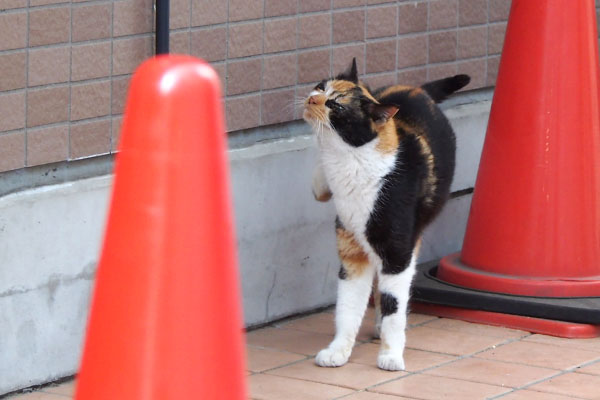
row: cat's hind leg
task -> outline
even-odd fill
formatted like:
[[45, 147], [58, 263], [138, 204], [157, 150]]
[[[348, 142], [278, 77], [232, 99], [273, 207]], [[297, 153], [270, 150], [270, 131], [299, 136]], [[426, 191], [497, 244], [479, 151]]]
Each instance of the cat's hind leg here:
[[318, 353], [315, 360], [316, 364], [323, 367], [337, 367], [346, 363], [349, 358], [366, 309], [372, 285], [375, 269], [369, 262], [368, 257], [351, 232], [343, 228], [337, 220], [336, 227], [338, 251], [342, 264], [339, 275], [335, 318], [336, 334], [329, 346]]
[[405, 370], [405, 365], [403, 355], [406, 339], [407, 310], [411, 284], [416, 268], [417, 249], [415, 248], [403, 268], [394, 268], [386, 269], [385, 263], [378, 277], [378, 283], [380, 294], [380, 306], [382, 319], [381, 324], [381, 346], [377, 361], [378, 367], [385, 370]]

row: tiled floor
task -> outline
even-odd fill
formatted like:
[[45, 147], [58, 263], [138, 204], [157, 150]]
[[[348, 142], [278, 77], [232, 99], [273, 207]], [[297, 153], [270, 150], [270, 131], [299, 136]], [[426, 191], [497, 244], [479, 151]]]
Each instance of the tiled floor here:
[[[332, 310], [278, 323], [268, 327], [248, 333], [248, 382], [249, 394], [252, 399], [279, 400], [344, 399], [352, 400], [453, 399], [461, 400], [478, 399], [533, 400], [600, 399], [600, 339], [561, 339], [510, 329], [475, 324], [417, 314], [410, 314], [405, 355], [406, 371], [390, 372], [379, 370], [375, 365], [379, 341], [372, 338], [374, 318], [370, 308], [359, 335], [359, 339], [348, 364], [339, 368], [319, 368], [314, 363], [314, 355], [331, 340], [334, 331]], [[58, 400], [72, 397], [73, 382], [14, 396], [9, 400]]]

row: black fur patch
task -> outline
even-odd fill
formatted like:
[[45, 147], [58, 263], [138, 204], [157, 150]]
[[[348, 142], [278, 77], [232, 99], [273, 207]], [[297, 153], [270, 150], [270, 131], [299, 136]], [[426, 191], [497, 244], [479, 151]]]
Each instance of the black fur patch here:
[[340, 268], [338, 275], [338, 278], [341, 280], [346, 280], [348, 277], [347, 273], [343, 265], [341, 265]]
[[[402, 139], [400, 145], [401, 149], [395, 167], [385, 179], [374, 208], [378, 212], [372, 214], [367, 224], [366, 231], [366, 238], [383, 261], [382, 272], [386, 274], [397, 274], [403, 272], [408, 266], [417, 240], [423, 230], [441, 210], [448, 197], [454, 171], [455, 159], [455, 136], [449, 123], [437, 106], [433, 104], [427, 95], [411, 96], [409, 91], [392, 92], [380, 98], [383, 88], [374, 95], [381, 103], [397, 105], [399, 110], [393, 119], [403, 121], [407, 130], [399, 129], [399, 135]], [[417, 135], [424, 135], [433, 157], [433, 168], [436, 180], [435, 189], [428, 199], [423, 196], [428, 172], [427, 161], [422, 153], [423, 150]]]
[[394, 314], [398, 311], [398, 302], [396, 298], [392, 295], [387, 293], [382, 292], [380, 298], [380, 304], [382, 317], [388, 316]]

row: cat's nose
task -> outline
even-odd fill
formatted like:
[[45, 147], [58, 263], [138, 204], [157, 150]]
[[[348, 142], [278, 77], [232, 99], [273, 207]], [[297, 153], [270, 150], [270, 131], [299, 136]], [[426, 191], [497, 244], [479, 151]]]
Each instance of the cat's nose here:
[[308, 99], [308, 104], [315, 105], [313, 104], [317, 104], [317, 102], [315, 98], [315, 96], [310, 96]]

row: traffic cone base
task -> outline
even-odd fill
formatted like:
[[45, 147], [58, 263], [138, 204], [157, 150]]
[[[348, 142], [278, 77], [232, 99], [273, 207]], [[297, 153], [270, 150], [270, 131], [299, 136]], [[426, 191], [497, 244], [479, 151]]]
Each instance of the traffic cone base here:
[[478, 290], [513, 294], [527, 296], [550, 297], [595, 297], [600, 293], [600, 277], [579, 278], [537, 277], [518, 277], [488, 272], [470, 267], [461, 262], [459, 253], [454, 253], [441, 259], [437, 274], [437, 278], [449, 283]]
[[581, 339], [588, 338], [592, 338], [600, 336], [600, 325], [583, 324], [528, 317], [524, 316], [499, 313], [476, 310], [414, 302], [410, 305], [412, 310], [419, 313], [447, 318], [456, 319], [468, 322], [504, 327], [514, 329], [522, 330], [534, 333], [566, 338], [576, 338]]

